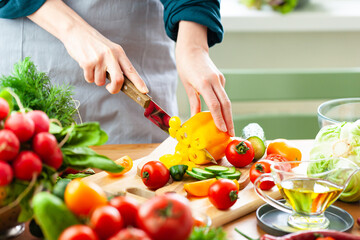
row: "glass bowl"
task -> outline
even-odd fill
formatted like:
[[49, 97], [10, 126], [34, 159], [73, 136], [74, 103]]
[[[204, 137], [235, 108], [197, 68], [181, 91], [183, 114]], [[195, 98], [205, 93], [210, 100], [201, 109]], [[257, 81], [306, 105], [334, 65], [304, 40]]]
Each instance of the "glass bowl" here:
[[336, 99], [327, 101], [321, 104], [318, 108], [318, 119], [319, 127], [321, 128], [327, 125], [336, 124], [343, 122], [354, 122], [360, 118], [360, 98], [344, 98], [340, 99]]

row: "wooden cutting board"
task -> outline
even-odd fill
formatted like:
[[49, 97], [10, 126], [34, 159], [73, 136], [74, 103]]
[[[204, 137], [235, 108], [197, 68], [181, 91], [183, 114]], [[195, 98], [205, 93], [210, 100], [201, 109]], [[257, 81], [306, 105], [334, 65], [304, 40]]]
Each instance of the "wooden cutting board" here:
[[[120, 194], [124, 193], [132, 196], [142, 202], [156, 195], [163, 194], [167, 192], [174, 192], [187, 197], [190, 201], [190, 205], [193, 211], [196, 211], [205, 213], [211, 218], [213, 226], [220, 226], [232, 221], [255, 210], [265, 202], [258, 197], [254, 191], [252, 183], [250, 183], [243, 189], [239, 193], [239, 198], [235, 204], [227, 211], [220, 211], [213, 206], [207, 198], [202, 198], [188, 197], [182, 186], [186, 182], [197, 181], [187, 176], [184, 181], [178, 182], [170, 182], [165, 186], [155, 191], [151, 191], [145, 186], [137, 173], [146, 162], [153, 160], [158, 160], [160, 156], [170, 153], [173, 155], [177, 141], [169, 137], [162, 143], [151, 153], [145, 157], [134, 161], [134, 166], [131, 171], [125, 174], [121, 177], [115, 178], [110, 177], [106, 172], [101, 172], [86, 178], [87, 181], [93, 181], [99, 185], [109, 194]], [[245, 183], [248, 175], [249, 167], [238, 169], [242, 172], [242, 176], [239, 182]], [[268, 194], [272, 197], [277, 199], [280, 198], [280, 194], [275, 186]], [[219, 165], [230, 166], [226, 159], [219, 161]]]

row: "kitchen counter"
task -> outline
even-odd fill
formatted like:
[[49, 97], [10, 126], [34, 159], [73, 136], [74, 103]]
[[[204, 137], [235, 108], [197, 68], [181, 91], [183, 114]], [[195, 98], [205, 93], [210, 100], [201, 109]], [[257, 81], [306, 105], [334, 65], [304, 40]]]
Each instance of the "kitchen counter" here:
[[[127, 144], [123, 145], [108, 145], [93, 147], [94, 150], [100, 154], [105, 155], [114, 160], [115, 160], [125, 155], [129, 155], [133, 159], [138, 159], [143, 157], [147, 155], [153, 151], [159, 144]], [[257, 226], [257, 222], [255, 212], [253, 212], [223, 226], [228, 234], [229, 239], [240, 239], [238, 240], [245, 239], [235, 232], [234, 229], [236, 227], [243, 232], [248, 235], [255, 238], [265, 234], [263, 230]], [[360, 203], [354, 203], [350, 204], [337, 201], [335, 205], [347, 211], [352, 215], [355, 220], [360, 216]], [[302, 151], [304, 156], [306, 156], [308, 148], [311, 144], [311, 140], [293, 140], [292, 142], [294, 146], [306, 146], [306, 150]], [[38, 238], [32, 237], [28, 230], [28, 226], [26, 226], [26, 231], [14, 240], [34, 240]], [[360, 228], [356, 222], [351, 232], [352, 234], [360, 236]], [[135, 166], [138, 164], [134, 164]]]

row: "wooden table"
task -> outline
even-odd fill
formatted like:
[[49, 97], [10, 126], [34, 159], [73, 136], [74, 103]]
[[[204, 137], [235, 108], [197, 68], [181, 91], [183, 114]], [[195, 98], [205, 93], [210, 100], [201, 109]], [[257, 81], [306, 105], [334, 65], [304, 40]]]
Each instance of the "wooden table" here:
[[[147, 155], [153, 151], [159, 144], [124, 144], [120, 145], [107, 145], [92, 147], [98, 153], [109, 157], [110, 159], [115, 160], [125, 155], [129, 155], [133, 159], [138, 159]], [[246, 234], [254, 238], [259, 237], [265, 233], [262, 229], [257, 226], [257, 222], [255, 212], [253, 212], [236, 220], [223, 226], [225, 230], [228, 234], [228, 239], [237, 239], [242, 240], [246, 238], [244, 238], [234, 231], [235, 227]], [[356, 219], [360, 216], [360, 202], [355, 203], [351, 203], [351, 204], [338, 201], [335, 204], [335, 205], [345, 210], [351, 214], [355, 221], [354, 226], [351, 231], [352, 234], [360, 236], [360, 226], [356, 223]], [[16, 238], [13, 239], [18, 240], [36, 240], [37, 238], [32, 237], [29, 230], [27, 225], [25, 232]], [[295, 147], [297, 141], [295, 141]], [[299, 142], [305, 140], [300, 140]]]

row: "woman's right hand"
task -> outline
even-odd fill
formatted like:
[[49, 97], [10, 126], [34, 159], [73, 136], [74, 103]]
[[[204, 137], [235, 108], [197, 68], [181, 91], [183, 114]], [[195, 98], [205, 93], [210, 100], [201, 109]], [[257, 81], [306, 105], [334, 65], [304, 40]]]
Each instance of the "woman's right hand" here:
[[84, 71], [85, 80], [90, 83], [94, 83], [98, 86], [103, 86], [106, 82], [106, 73], [109, 73], [111, 80], [105, 87], [112, 95], [120, 91], [124, 81], [124, 74], [128, 77], [141, 92], [146, 93], [148, 92], [146, 85], [139, 75], [126, 55], [122, 47], [106, 38], [86, 22], [75, 12], [61, 0], [47, 0], [40, 9], [28, 17], [34, 22], [49, 32], [62, 41], [65, 47], [72, 58], [77, 61], [80, 66]]

